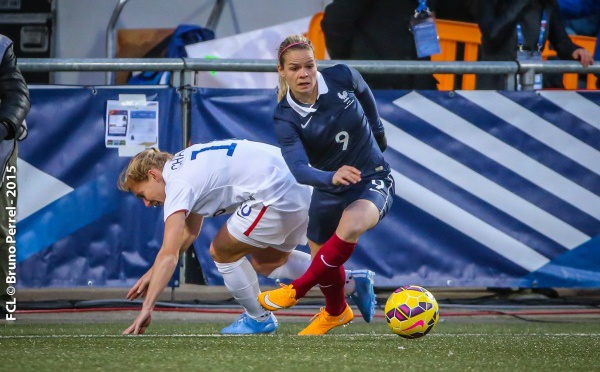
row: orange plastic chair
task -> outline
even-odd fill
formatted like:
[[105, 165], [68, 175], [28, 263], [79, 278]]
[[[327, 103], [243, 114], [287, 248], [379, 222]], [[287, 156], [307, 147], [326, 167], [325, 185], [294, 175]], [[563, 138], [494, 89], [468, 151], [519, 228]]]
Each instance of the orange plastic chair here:
[[[463, 61], [474, 62], [478, 60], [478, 51], [481, 40], [481, 33], [477, 24], [436, 19], [442, 53], [432, 56], [431, 61], [456, 61], [458, 43], [464, 43], [464, 54]], [[314, 46], [316, 59], [326, 59], [326, 46], [324, 34], [321, 28], [321, 21], [323, 17], [323, 12], [318, 12], [312, 18], [306, 36], [311, 40]], [[438, 81], [438, 90], [454, 90], [455, 78], [454, 74], [434, 74]], [[574, 43], [593, 53], [596, 41], [594, 37], [570, 35]], [[476, 78], [475, 74], [463, 74], [461, 90], [471, 90], [475, 89]], [[578, 74], [564, 74], [563, 82], [566, 89], [577, 89]], [[587, 81], [587, 89], [595, 89], [596, 77], [592, 74], [588, 74]], [[544, 60], [556, 54], [547, 44], [542, 55]]]
[[[477, 24], [469, 23], [436, 19], [436, 23], [438, 31], [442, 53], [431, 56], [431, 61], [456, 61], [457, 43], [464, 43], [464, 61], [473, 62], [478, 61], [478, 51], [481, 39], [481, 33]], [[455, 76], [451, 74], [434, 74], [438, 81], [438, 90], [454, 90], [454, 85]], [[475, 80], [476, 78], [474, 74], [464, 74], [463, 76], [461, 89], [466, 90], [471, 90], [475, 89]]]
[[322, 12], [318, 12], [313, 16], [309, 25], [308, 31], [305, 35], [313, 44], [316, 59], [321, 60], [325, 59], [326, 53], [326, 47], [324, 33], [321, 27], [321, 20], [323, 19], [324, 13]]
[[[570, 35], [571, 40], [576, 44], [589, 51], [593, 55], [596, 42], [596, 38], [594, 37], [575, 35]], [[565, 87], [565, 89], [572, 90], [578, 89], [578, 74], [563, 74], [563, 84]], [[587, 78], [586, 83], [587, 89], [596, 89], [596, 81], [597, 79], [594, 74], [587, 74]], [[553, 50], [551, 50], [549, 43], [546, 43], [544, 50], [542, 54], [542, 58], [547, 61], [548, 57], [556, 56], [556, 52]]]

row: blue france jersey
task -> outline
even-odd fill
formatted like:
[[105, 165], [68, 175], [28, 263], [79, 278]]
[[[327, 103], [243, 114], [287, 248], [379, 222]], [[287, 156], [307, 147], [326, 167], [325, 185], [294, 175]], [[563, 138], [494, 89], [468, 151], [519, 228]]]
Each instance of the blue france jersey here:
[[385, 161], [373, 135], [383, 135], [383, 126], [380, 120], [373, 95], [361, 76], [356, 70], [343, 64], [339, 64], [317, 73], [318, 94], [316, 102], [312, 105], [303, 104], [293, 98], [289, 92], [280, 102], [274, 111], [275, 129], [284, 159], [298, 183], [311, 185], [317, 188], [332, 191], [343, 190], [350, 186], [334, 186], [332, 182], [333, 174], [344, 165], [350, 165], [360, 170], [362, 179], [366, 179], [381, 172], [389, 172], [389, 166]]

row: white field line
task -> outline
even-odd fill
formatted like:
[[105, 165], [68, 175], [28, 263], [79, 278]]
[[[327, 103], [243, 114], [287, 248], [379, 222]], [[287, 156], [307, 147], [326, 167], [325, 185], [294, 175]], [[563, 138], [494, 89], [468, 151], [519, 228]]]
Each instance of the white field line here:
[[[112, 335], [97, 335], [90, 334], [86, 335], [0, 335], [0, 339], [60, 339], [111, 338], [135, 338], [139, 337], [148, 338], [212, 338], [235, 337], [251, 337], [255, 335], [233, 335], [211, 334], [154, 334], [134, 336]], [[534, 333], [512, 334], [484, 333], [433, 333], [426, 336], [429, 337], [519, 337], [545, 336], [558, 337], [600, 337], [600, 333]], [[326, 337], [400, 337], [394, 334], [347, 333], [349, 334], [341, 334], [327, 335]]]

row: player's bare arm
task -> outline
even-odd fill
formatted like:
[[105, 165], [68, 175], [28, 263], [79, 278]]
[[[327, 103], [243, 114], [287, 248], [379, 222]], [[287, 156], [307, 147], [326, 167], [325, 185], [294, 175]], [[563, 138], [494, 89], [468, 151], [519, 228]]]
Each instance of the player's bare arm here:
[[194, 213], [190, 213], [185, 221], [185, 226], [183, 243], [180, 249], [180, 254], [184, 253], [192, 244], [198, 237], [200, 233], [203, 222], [203, 216]]
[[129, 300], [133, 300], [139, 297], [145, 297], [151, 278], [152, 274], [152, 266], [132, 287], [127, 294], [126, 298]]
[[[200, 215], [191, 213], [186, 219], [183, 242], [181, 248], [180, 246], [179, 254], [183, 254], [192, 244], [199, 235], [203, 221], [203, 217]], [[139, 297], [144, 298], [146, 295], [152, 274], [152, 266], [132, 287], [127, 294], [126, 299], [133, 300]]]
[[155, 260], [152, 270], [152, 274], [144, 302], [140, 313], [131, 326], [126, 329], [122, 334], [143, 334], [151, 322], [151, 313], [160, 294], [168, 283], [174, 272], [178, 263], [179, 251], [183, 243], [186, 220], [185, 211], [178, 211], [169, 216], [165, 223], [165, 228], [163, 244]]

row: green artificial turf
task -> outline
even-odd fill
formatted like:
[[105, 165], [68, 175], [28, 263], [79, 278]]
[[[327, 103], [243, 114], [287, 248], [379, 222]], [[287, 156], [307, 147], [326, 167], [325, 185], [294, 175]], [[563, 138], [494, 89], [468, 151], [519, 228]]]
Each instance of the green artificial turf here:
[[432, 333], [420, 339], [408, 340], [391, 334], [384, 323], [366, 324], [362, 323], [336, 329], [325, 337], [300, 337], [295, 335], [304, 324], [283, 323], [276, 335], [256, 336], [219, 336], [218, 331], [224, 324], [154, 322], [146, 336], [119, 336], [125, 324], [0, 324], [0, 349], [2, 353], [2, 371], [69, 371], [73, 370], [98, 371], [310, 371], [512, 371], [600, 371], [600, 324], [596, 320], [588, 323], [556, 323], [530, 322], [499, 324], [477, 323], [439, 323]]

